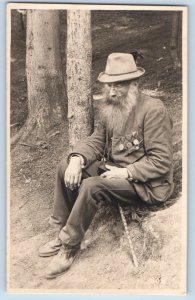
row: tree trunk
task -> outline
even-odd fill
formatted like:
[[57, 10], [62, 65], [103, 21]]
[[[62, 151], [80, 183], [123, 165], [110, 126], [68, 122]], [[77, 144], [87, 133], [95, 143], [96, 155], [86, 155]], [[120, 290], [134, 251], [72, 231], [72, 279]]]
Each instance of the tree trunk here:
[[69, 133], [69, 148], [72, 149], [76, 142], [91, 134], [93, 129], [92, 114], [91, 87], [91, 72], [92, 56], [91, 33], [91, 20], [90, 11], [78, 10], [71, 10], [67, 12], [67, 85], [68, 107]]
[[[59, 124], [63, 121], [65, 112], [64, 106], [65, 100], [65, 91], [62, 72], [60, 49], [59, 28], [59, 13], [54, 10], [27, 10], [27, 30], [26, 53], [26, 70], [27, 80], [28, 102], [28, 117], [26, 123], [18, 136], [22, 134], [22, 140], [30, 140], [31, 142], [37, 140], [46, 139], [48, 132], [55, 126]], [[18, 140], [16, 136], [14, 140]]]
[[175, 68], [179, 68], [181, 67], [181, 63], [179, 58], [178, 49], [178, 42], [179, 30], [179, 26], [180, 16], [178, 12], [174, 12], [172, 18], [171, 36], [170, 43], [170, 52], [174, 65]]

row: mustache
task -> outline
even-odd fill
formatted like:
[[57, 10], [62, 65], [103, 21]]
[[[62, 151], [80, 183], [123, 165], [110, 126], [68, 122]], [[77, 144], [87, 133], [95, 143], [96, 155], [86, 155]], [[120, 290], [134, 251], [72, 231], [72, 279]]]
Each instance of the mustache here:
[[137, 101], [138, 96], [138, 92], [135, 90], [129, 90], [127, 95], [128, 96], [124, 97], [120, 95], [110, 96], [108, 91], [103, 92], [102, 96], [103, 104], [106, 105], [116, 106], [119, 107], [129, 109], [131, 110], [132, 106], [136, 106], [135, 105]]
[[116, 96], [115, 96], [113, 100], [113, 97], [109, 97], [108, 92], [104, 93], [104, 99], [99, 111], [99, 120], [101, 120], [105, 125], [110, 134], [112, 135], [114, 130], [118, 132], [122, 132], [129, 118], [129, 116], [137, 102], [137, 96], [138, 98], [137, 92], [133, 91], [129, 91], [127, 96], [124, 98]]
[[118, 106], [122, 106], [120, 105], [124, 104], [125, 101], [119, 96], [107, 96], [107, 97], [105, 101], [109, 106], [109, 104], [111, 105]]

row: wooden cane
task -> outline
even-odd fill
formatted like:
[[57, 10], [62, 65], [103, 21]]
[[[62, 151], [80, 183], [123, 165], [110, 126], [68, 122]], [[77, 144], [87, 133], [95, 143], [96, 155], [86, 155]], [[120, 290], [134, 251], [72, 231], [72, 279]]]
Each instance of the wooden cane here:
[[134, 267], [138, 267], [138, 262], [134, 249], [133, 244], [131, 239], [129, 230], [127, 224], [125, 217], [124, 212], [122, 208], [119, 204], [118, 202], [118, 204], [119, 210], [123, 225], [124, 225], [125, 231], [129, 244], [132, 257], [134, 265], [136, 266]]

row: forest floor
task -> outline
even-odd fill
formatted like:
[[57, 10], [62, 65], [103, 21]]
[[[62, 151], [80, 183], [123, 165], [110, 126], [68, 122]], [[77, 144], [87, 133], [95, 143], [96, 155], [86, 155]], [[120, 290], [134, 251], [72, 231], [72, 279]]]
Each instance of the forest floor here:
[[[98, 93], [99, 85], [96, 80], [98, 73], [104, 69], [107, 56], [112, 52], [128, 52], [140, 49], [144, 55], [144, 59], [139, 63], [147, 70], [142, 82], [142, 88], [144, 92], [161, 99], [169, 110], [173, 120], [174, 170], [175, 189], [171, 204], [158, 211], [151, 213], [145, 222], [144, 241], [145, 241], [146, 226], [150, 226], [154, 241], [146, 247], [151, 253], [141, 255], [139, 250], [144, 248], [142, 236], [139, 237], [137, 249], [139, 263], [139, 267], [135, 268], [132, 262], [119, 214], [112, 208], [100, 209], [87, 233], [82, 245], [81, 252], [71, 268], [66, 274], [54, 280], [45, 280], [45, 269], [51, 258], [40, 258], [37, 253], [40, 246], [57, 234], [48, 226], [48, 220], [52, 210], [55, 172], [58, 164], [62, 157], [66, 155], [68, 147], [68, 125], [66, 121], [58, 127], [55, 128], [50, 136], [47, 148], [38, 147], [34, 148], [18, 144], [11, 152], [11, 181], [9, 211], [10, 226], [9, 289], [23, 291], [44, 292], [47, 288], [51, 291], [63, 290], [67, 292], [82, 291], [86, 293], [96, 289], [97, 293], [123, 292], [139, 290], [143, 295], [147, 290], [150, 294], [159, 293], [164, 293], [170, 289], [173, 293], [181, 290], [182, 274], [182, 255], [183, 251], [181, 239], [182, 234], [182, 212], [184, 203], [181, 195], [182, 171], [182, 143], [181, 139], [182, 127], [182, 100], [181, 69], [174, 69], [169, 49], [171, 18], [170, 13], [142, 14], [138, 12], [109, 13], [99, 12], [92, 15], [93, 67], [93, 92]], [[13, 16], [11, 74], [11, 124], [17, 124], [11, 128], [12, 136], [22, 126], [27, 116], [27, 99], [25, 69], [25, 34], [20, 25], [20, 21], [16, 12]], [[136, 249], [136, 234], [138, 230], [136, 222], [129, 223]], [[62, 26], [62, 34], [65, 38], [65, 26]]]

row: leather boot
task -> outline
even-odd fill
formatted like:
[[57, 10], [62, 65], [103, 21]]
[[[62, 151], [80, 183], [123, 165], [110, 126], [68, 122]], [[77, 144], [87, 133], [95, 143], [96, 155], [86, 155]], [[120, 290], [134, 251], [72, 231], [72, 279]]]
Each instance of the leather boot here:
[[50, 241], [45, 244], [39, 248], [38, 255], [41, 257], [47, 257], [55, 255], [58, 253], [62, 245], [62, 243], [60, 239], [58, 238], [55, 239]]
[[62, 245], [59, 252], [53, 259], [49, 265], [46, 274], [46, 278], [48, 279], [52, 279], [57, 277], [63, 274], [69, 269], [77, 255], [79, 251], [81, 245], [72, 247], [67, 245], [62, 244]]

